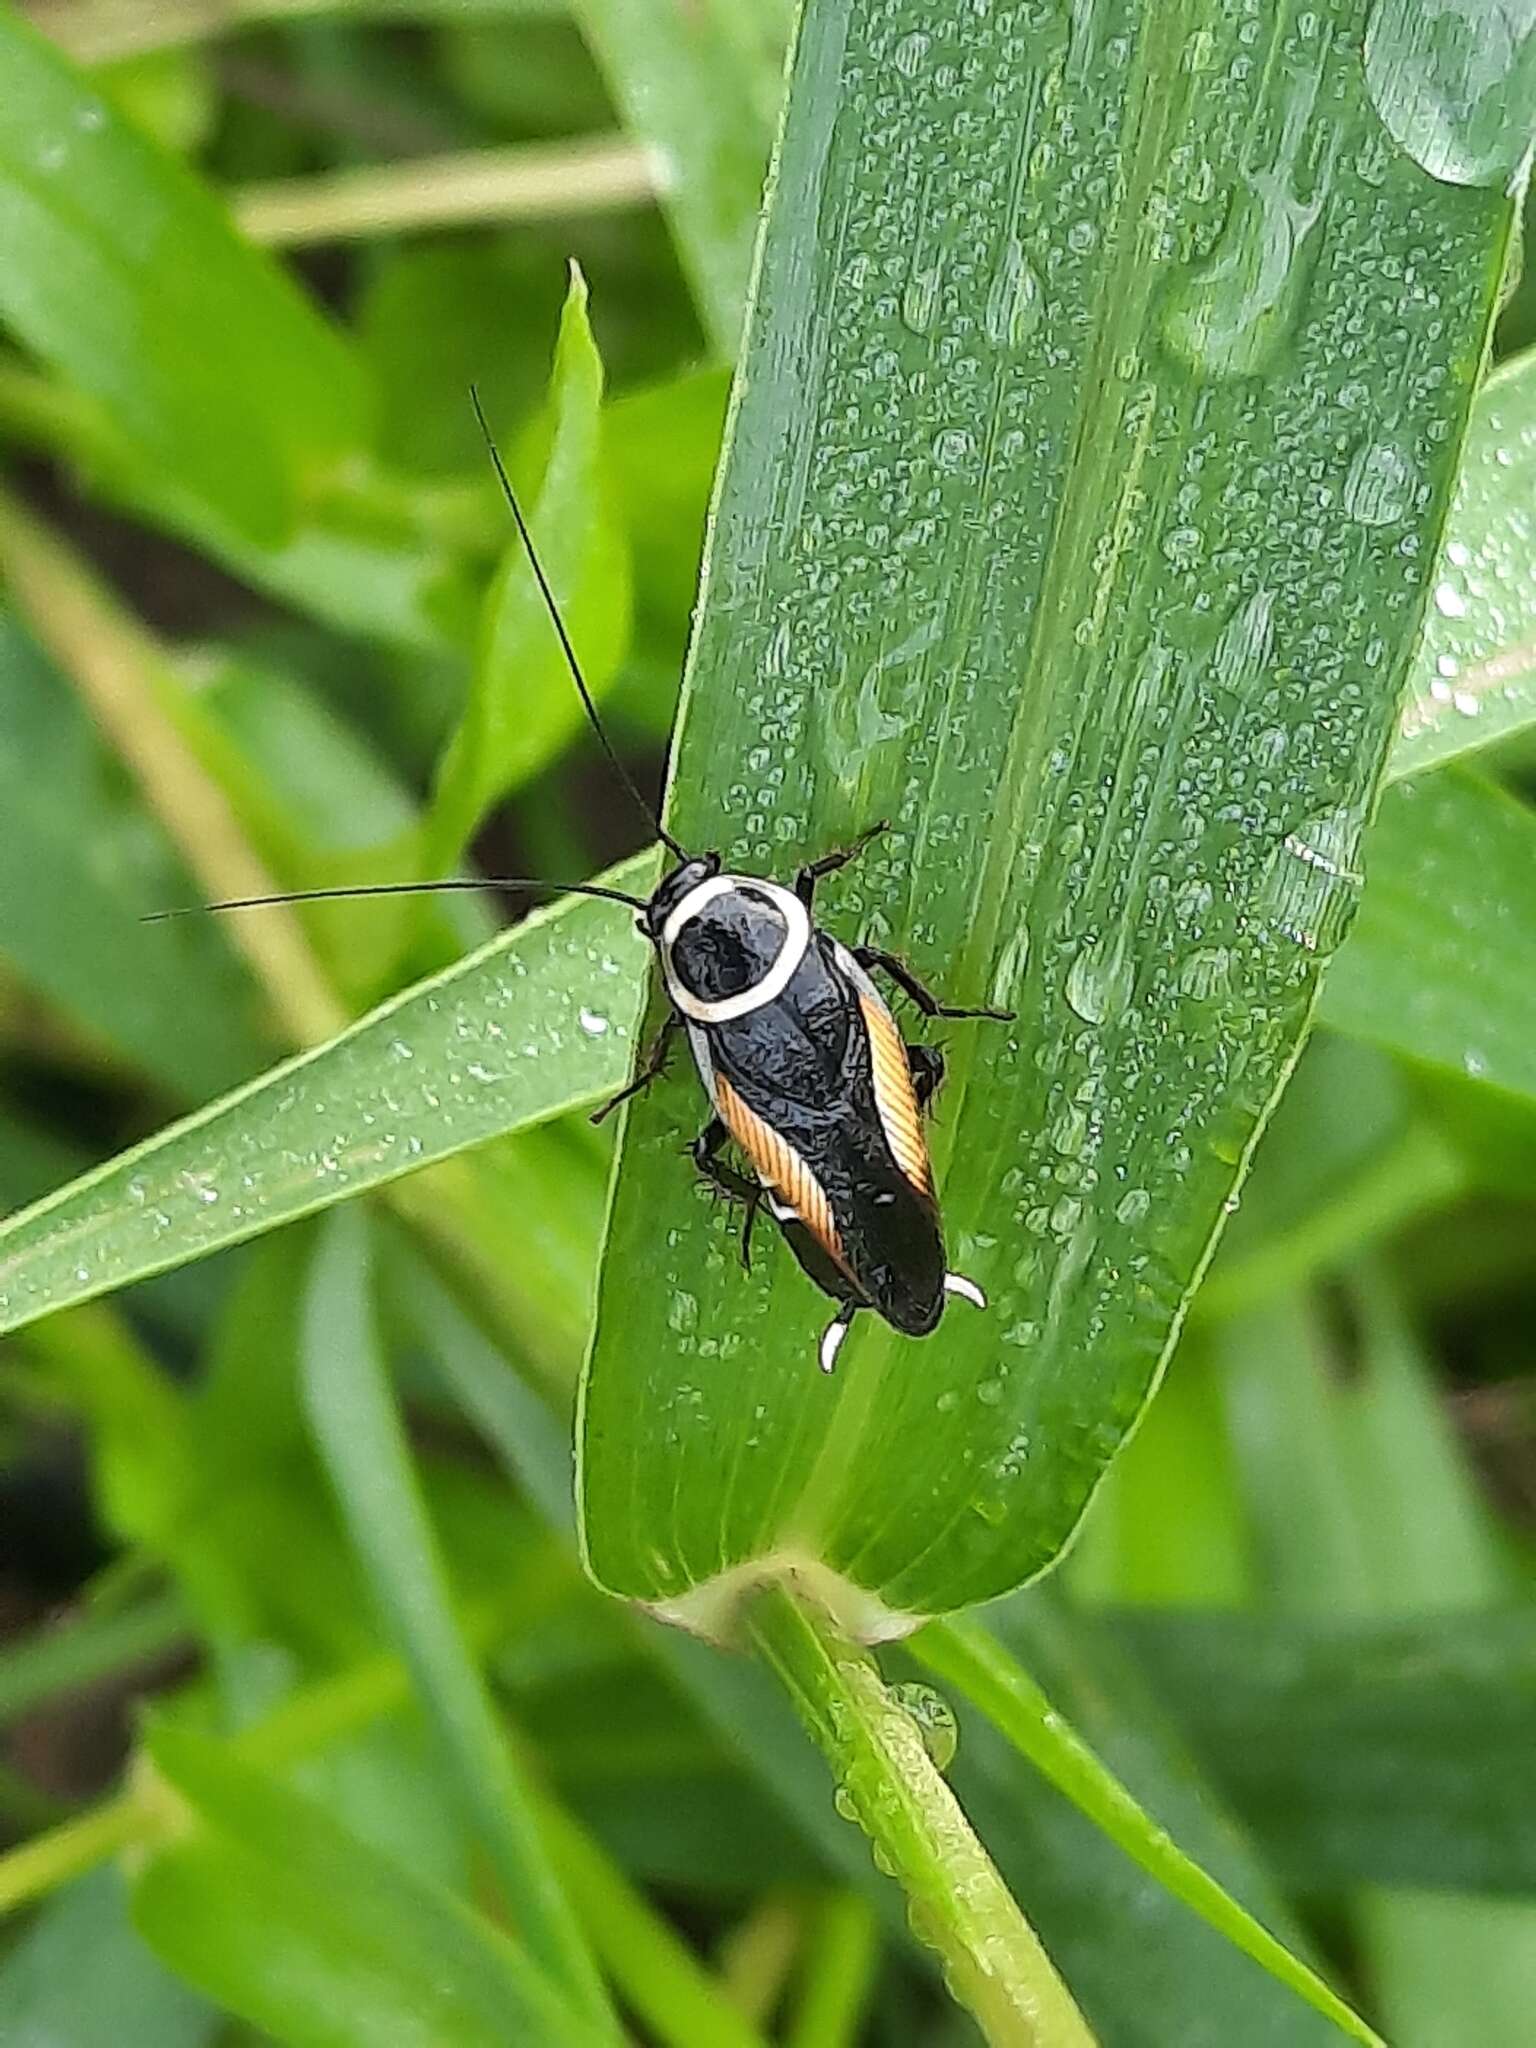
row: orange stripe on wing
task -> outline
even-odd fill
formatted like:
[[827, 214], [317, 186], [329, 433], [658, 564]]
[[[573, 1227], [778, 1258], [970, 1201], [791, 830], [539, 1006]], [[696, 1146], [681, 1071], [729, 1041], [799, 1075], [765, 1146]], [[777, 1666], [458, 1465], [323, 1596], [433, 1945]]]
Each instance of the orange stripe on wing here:
[[921, 1194], [931, 1198], [933, 1189], [931, 1165], [912, 1081], [907, 1052], [893, 1017], [880, 1000], [861, 991], [859, 997], [869, 1042], [874, 1095], [886, 1138], [900, 1171]]
[[723, 1075], [715, 1074], [716, 1101], [721, 1118], [759, 1176], [790, 1207], [832, 1260], [844, 1264], [841, 1242], [826, 1195], [802, 1156], [743, 1101]]

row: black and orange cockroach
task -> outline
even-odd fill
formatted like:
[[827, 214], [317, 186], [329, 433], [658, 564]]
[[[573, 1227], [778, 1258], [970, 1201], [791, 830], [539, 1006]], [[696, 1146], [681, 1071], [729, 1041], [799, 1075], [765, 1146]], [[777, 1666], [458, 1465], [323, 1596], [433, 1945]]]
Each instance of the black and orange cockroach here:
[[[691, 853], [668, 831], [639, 792], [606, 735], [477, 394], [471, 393], [477, 421], [584, 710], [614, 770], [673, 858], [649, 900], [593, 884], [564, 885], [575, 892], [630, 904], [656, 953], [669, 1008], [656, 1040], [630, 1083], [593, 1116], [598, 1122], [661, 1075], [678, 1029], [684, 1030], [713, 1113], [691, 1148], [696, 1167], [715, 1187], [746, 1204], [741, 1253], [749, 1266], [753, 1226], [764, 1205], [806, 1274], [837, 1306], [819, 1342], [819, 1364], [829, 1374], [855, 1315], [870, 1310], [903, 1334], [919, 1338], [935, 1330], [950, 1294], [986, 1307], [980, 1287], [949, 1269], [923, 1119], [945, 1068], [938, 1048], [906, 1042], [872, 974], [886, 975], [930, 1018], [1011, 1020], [1011, 1012], [943, 1005], [897, 956], [875, 946], [847, 946], [815, 923], [816, 884], [851, 861], [886, 824], [875, 824], [849, 846], [801, 866], [791, 886], [724, 869], [719, 852]], [[327, 889], [206, 906], [242, 910], [276, 902], [486, 886], [494, 878]], [[751, 1172], [732, 1162], [732, 1146]]]

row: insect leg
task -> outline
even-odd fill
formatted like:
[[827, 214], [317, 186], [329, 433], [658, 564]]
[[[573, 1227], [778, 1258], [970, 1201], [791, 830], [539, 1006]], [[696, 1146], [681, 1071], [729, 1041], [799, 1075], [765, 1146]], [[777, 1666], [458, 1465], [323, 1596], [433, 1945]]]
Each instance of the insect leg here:
[[795, 892], [807, 907], [811, 907], [817, 883], [827, 875], [839, 870], [853, 861], [860, 853], [870, 840], [889, 829], [889, 820], [881, 820], [866, 830], [846, 848], [837, 850], [801, 867], [797, 873], [794, 885]]
[[671, 1047], [671, 1041], [680, 1021], [677, 1011], [669, 1011], [660, 1027], [641, 1067], [634, 1079], [591, 1115], [589, 1120], [595, 1125], [601, 1123], [622, 1103], [646, 1089], [663, 1072]]
[[741, 1238], [742, 1263], [746, 1271], [751, 1272], [751, 1247], [753, 1230], [758, 1212], [767, 1192], [764, 1187], [719, 1160], [718, 1153], [729, 1140], [731, 1134], [720, 1118], [713, 1118], [692, 1144], [691, 1151], [697, 1168], [717, 1189], [744, 1202], [746, 1207]]
[[920, 1110], [926, 1111], [944, 1078], [945, 1062], [942, 1050], [935, 1046], [908, 1044], [906, 1048], [915, 1099]]
[[909, 995], [926, 1016], [956, 1019], [986, 1018], [1001, 1021], [1013, 1021], [1015, 1013], [988, 1007], [971, 1008], [947, 1005], [939, 1001], [920, 979], [896, 956], [878, 947], [862, 946], [853, 949], [853, 957], [863, 968], [878, 967]]
[[755, 1205], [764, 1192], [760, 1184], [720, 1160], [718, 1154], [730, 1140], [731, 1134], [721, 1119], [714, 1117], [701, 1131], [690, 1148], [694, 1162], [701, 1174], [722, 1192]]

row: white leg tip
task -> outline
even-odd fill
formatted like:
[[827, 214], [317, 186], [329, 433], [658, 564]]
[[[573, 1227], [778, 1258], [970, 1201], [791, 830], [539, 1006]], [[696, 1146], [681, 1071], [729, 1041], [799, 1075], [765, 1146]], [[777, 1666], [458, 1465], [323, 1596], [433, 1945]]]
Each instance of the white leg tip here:
[[837, 1357], [850, 1326], [849, 1320], [838, 1318], [829, 1325], [821, 1338], [818, 1352], [820, 1368], [823, 1373], [830, 1375], [835, 1369]]
[[987, 1305], [986, 1296], [977, 1284], [962, 1275], [954, 1273], [947, 1273], [944, 1278], [943, 1286], [945, 1294], [954, 1294], [967, 1300], [978, 1308], [985, 1309]]

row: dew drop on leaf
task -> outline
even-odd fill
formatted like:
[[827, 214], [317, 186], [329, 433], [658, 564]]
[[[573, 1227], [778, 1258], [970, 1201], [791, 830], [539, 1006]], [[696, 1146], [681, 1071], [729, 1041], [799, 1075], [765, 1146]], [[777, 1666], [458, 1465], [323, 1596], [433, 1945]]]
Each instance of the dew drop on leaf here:
[[904, 1682], [891, 1687], [891, 1697], [915, 1724], [932, 1761], [939, 1771], [947, 1770], [955, 1755], [958, 1744], [958, 1727], [953, 1710], [943, 1696], [930, 1686], [920, 1682]]

